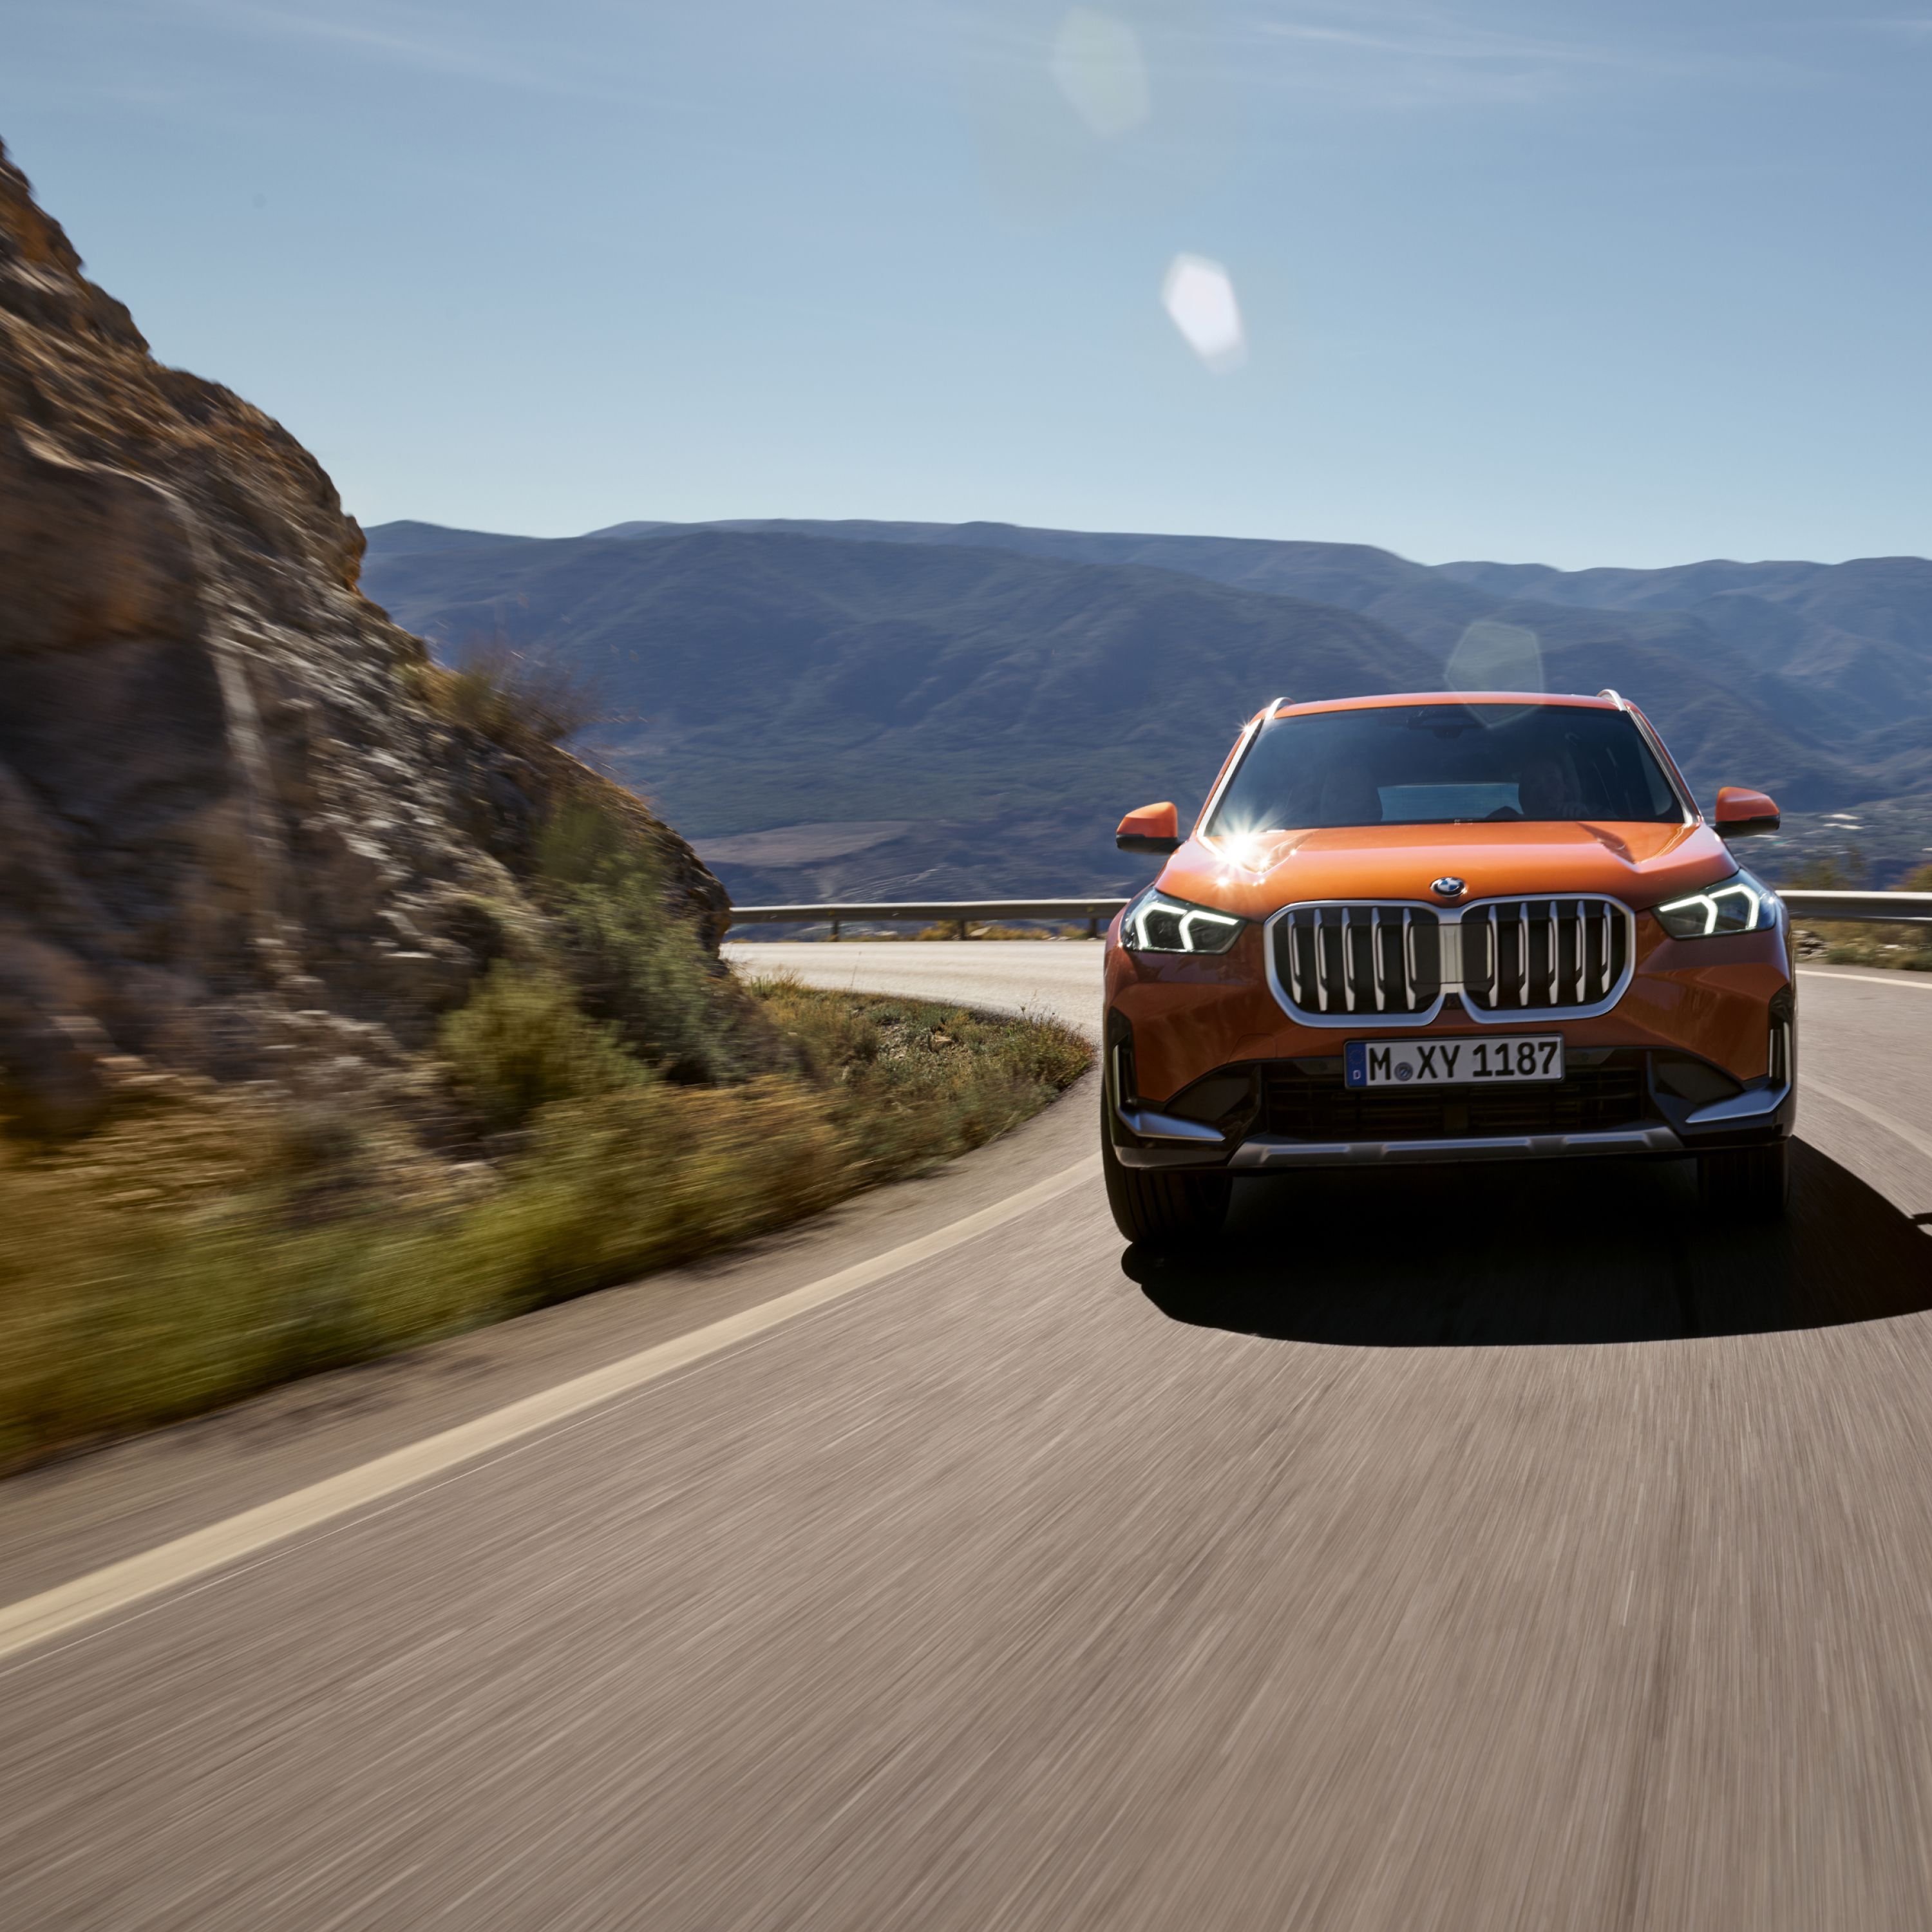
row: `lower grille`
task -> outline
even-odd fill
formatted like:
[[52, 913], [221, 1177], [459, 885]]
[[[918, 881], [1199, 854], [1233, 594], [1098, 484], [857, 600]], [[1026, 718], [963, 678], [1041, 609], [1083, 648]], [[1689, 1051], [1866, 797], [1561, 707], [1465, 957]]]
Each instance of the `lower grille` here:
[[1419, 1140], [1478, 1136], [1570, 1133], [1610, 1130], [1652, 1119], [1642, 1064], [1638, 1060], [1573, 1069], [1562, 1082], [1550, 1085], [1402, 1092], [1349, 1090], [1336, 1076], [1314, 1076], [1288, 1064], [1271, 1064], [1263, 1069], [1262, 1103], [1254, 1130], [1271, 1136], [1320, 1142]]

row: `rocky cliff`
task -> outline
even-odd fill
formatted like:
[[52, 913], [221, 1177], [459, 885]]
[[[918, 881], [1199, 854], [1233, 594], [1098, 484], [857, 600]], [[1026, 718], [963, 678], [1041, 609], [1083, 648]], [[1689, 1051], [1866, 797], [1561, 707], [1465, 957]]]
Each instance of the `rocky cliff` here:
[[71, 1131], [97, 1119], [119, 1084], [152, 1067], [232, 1081], [379, 1086], [433, 1040], [438, 1015], [460, 1002], [489, 958], [544, 922], [529, 881], [538, 830], [566, 796], [589, 797], [656, 854], [669, 918], [692, 921], [714, 956], [728, 902], [686, 845], [641, 807], [535, 736], [483, 729], [451, 712], [422, 646], [358, 592], [363, 538], [319, 464], [274, 421], [220, 386], [157, 364], [124, 308], [83, 277], [79, 256], [0, 149], [0, 1112], [40, 1131]]

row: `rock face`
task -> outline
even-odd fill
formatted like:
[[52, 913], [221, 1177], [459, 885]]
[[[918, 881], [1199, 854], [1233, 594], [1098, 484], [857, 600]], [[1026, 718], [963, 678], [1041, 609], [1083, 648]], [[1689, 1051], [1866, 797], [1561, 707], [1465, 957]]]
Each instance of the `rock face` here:
[[[274, 422], [222, 387], [157, 364], [124, 308], [82, 277], [79, 256], [0, 149], [0, 1110], [44, 1131], [82, 1127], [97, 1115], [130, 1058], [220, 1080], [292, 1079], [320, 1064], [377, 1076], [421, 1047], [518, 922], [542, 919], [524, 886], [536, 828], [562, 794], [602, 783], [544, 744], [506, 746], [436, 712], [424, 647], [358, 592], [363, 538], [319, 464]], [[714, 954], [728, 906], [722, 890], [676, 836], [614, 790], [606, 800], [658, 848], [670, 915], [695, 920]]]

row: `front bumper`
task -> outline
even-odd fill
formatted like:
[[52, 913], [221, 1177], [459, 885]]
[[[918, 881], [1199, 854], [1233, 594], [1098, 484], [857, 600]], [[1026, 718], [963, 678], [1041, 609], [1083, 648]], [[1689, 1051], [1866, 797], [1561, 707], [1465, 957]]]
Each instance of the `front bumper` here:
[[[1110, 1132], [1117, 1159], [1124, 1166], [1144, 1168], [1222, 1168], [1253, 1174], [1302, 1168], [1365, 1167], [1613, 1156], [1677, 1157], [1786, 1137], [1795, 1129], [1796, 1094], [1790, 1080], [1761, 1077], [1717, 1100], [1672, 1092], [1698, 1065], [1684, 1056], [1630, 1052], [1589, 1054], [1561, 1088], [1492, 1090], [1475, 1096], [1462, 1088], [1438, 1088], [1384, 1100], [1348, 1093], [1334, 1061], [1263, 1062], [1219, 1070], [1163, 1112], [1119, 1099], [1130, 1082], [1131, 1060], [1117, 1039], [1108, 1067]], [[1304, 1130], [1281, 1132], [1285, 1120]]]
[[[1514, 1030], [1562, 1034], [1570, 1072], [1561, 1088], [1427, 1089], [1394, 1098], [1344, 1094], [1337, 1032], [1299, 1026], [1268, 992], [1257, 958], [1136, 955], [1109, 948], [1107, 1021], [1109, 1135], [1121, 1165], [1144, 1168], [1221, 1168], [1238, 1172], [1619, 1156], [1678, 1157], [1783, 1138], [1795, 1129], [1795, 1004], [1783, 933], [1766, 932], [1688, 947], [1647, 937], [1623, 995], [1610, 1010], [1558, 1020], [1526, 1011], [1509, 1022]], [[1413, 1029], [1413, 1036], [1478, 1038], [1484, 1030], [1454, 1014]]]
[[1544, 1136], [1487, 1136], [1389, 1141], [1304, 1142], [1262, 1136], [1242, 1142], [1225, 1165], [1232, 1171], [1255, 1173], [1306, 1168], [1368, 1167], [1603, 1156], [1678, 1156], [1690, 1150], [1672, 1130], [1662, 1125], [1618, 1130]]

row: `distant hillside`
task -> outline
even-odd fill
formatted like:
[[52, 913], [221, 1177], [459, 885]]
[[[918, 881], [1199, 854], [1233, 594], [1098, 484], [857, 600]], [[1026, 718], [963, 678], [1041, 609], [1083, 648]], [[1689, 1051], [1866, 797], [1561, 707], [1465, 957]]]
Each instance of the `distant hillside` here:
[[1264, 698], [1404, 688], [1434, 674], [1430, 654], [1373, 621], [1339, 609], [1234, 590], [1186, 575], [1136, 567], [1088, 566], [964, 547], [825, 542], [805, 536], [716, 530], [638, 541], [579, 539], [386, 553], [379, 533], [364, 578], [370, 595], [452, 650], [490, 632], [547, 646], [596, 677], [620, 721], [602, 734], [622, 775], [698, 835], [738, 833], [800, 823], [909, 822], [945, 848], [913, 866], [998, 867], [1010, 839], [1026, 844], [1031, 873], [1069, 839], [1077, 847], [1048, 868], [1071, 888], [1122, 868], [1108, 835], [1121, 811], [1154, 796], [1198, 801], [1240, 720]]
[[[1736, 652], [1708, 661], [1718, 675], [1776, 680], [1755, 692], [1784, 722], [1856, 734], [1912, 716], [1932, 716], [1932, 561], [1914, 557], [1866, 559], [1840, 565], [1712, 561], [1659, 570], [1598, 569], [1566, 573], [1544, 566], [1461, 562], [1431, 567], [1365, 545], [1036, 530], [1007, 525], [764, 521], [712, 526], [812, 535], [836, 539], [963, 544], [1099, 563], [1132, 563], [1186, 572], [1240, 588], [1329, 603], [1366, 615], [1445, 655], [1470, 622], [1484, 618], [1519, 625], [1564, 644], [1592, 646], [1616, 635], [1689, 653]], [[686, 526], [643, 523], [617, 525], [604, 534], [653, 538]], [[1581, 611], [1600, 614], [1594, 627], [1579, 622]], [[1649, 620], [1640, 633], [1622, 621], [1632, 617]]]
[[[1932, 811], [1932, 565], [1917, 558], [1574, 572], [1474, 562], [1429, 568], [1367, 546], [1041, 530], [1002, 525], [744, 521], [706, 526], [623, 524], [583, 538], [544, 541], [396, 524], [370, 530], [364, 589], [447, 652], [495, 630], [594, 670], [626, 722], [606, 733], [622, 773], [701, 838], [736, 896], [1099, 889], [1136, 874], [1107, 836], [1119, 811], [1151, 796], [1197, 800], [1240, 717], [1279, 692], [1300, 698], [1434, 685], [1469, 625], [1486, 618], [1535, 633], [1550, 689], [1623, 689], [1657, 718], [1702, 795], [1728, 782], [1763, 785], [1793, 813], [1824, 813], [1910, 794]], [[743, 841], [775, 827], [802, 828], [788, 844]]]

